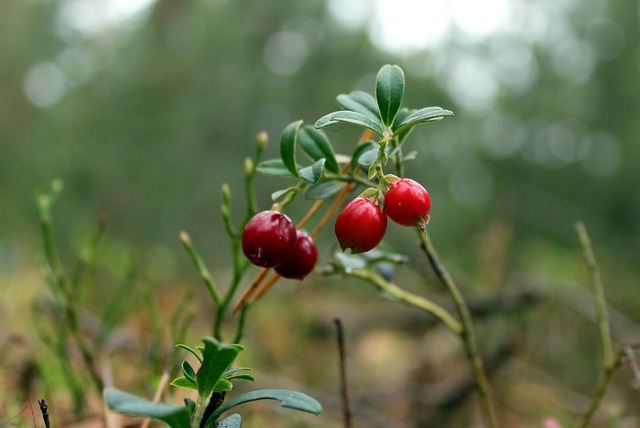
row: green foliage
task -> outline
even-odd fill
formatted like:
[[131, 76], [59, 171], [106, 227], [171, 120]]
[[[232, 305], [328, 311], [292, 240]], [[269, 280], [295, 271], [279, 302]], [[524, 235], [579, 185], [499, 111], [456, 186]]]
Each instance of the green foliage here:
[[[397, 143], [402, 142], [410, 130], [418, 124], [439, 120], [447, 116], [453, 116], [453, 112], [437, 107], [428, 107], [417, 110], [400, 109], [404, 97], [405, 83], [404, 71], [398, 66], [387, 64], [379, 70], [376, 81], [375, 99], [369, 94], [358, 90], [347, 95], [341, 93], [337, 98], [338, 104], [345, 109], [325, 115], [316, 121], [315, 128], [322, 128], [339, 123], [349, 123], [358, 125], [374, 131], [378, 136], [384, 139], [395, 138]], [[400, 121], [396, 120], [400, 111]]]
[[301, 392], [278, 389], [257, 390], [239, 395], [226, 402], [214, 400], [213, 396], [225, 398], [223, 393], [232, 389], [231, 380], [245, 380], [254, 381], [254, 377], [245, 372], [252, 370], [247, 367], [230, 368], [238, 355], [244, 348], [240, 345], [223, 343], [212, 337], [203, 338], [204, 347], [199, 346], [198, 351], [184, 344], [176, 345], [201, 361], [201, 365], [197, 372], [185, 360], [182, 365], [183, 376], [174, 379], [171, 385], [199, 391], [196, 404], [187, 399], [184, 406], [179, 406], [162, 403], [156, 403], [111, 387], [104, 390], [105, 401], [111, 410], [121, 413], [148, 417], [162, 421], [174, 428], [241, 427], [241, 419], [239, 415], [232, 415], [222, 420], [218, 420], [224, 413], [239, 405], [253, 401], [267, 399], [279, 401], [282, 407], [318, 415], [322, 410], [322, 406], [316, 400]]
[[258, 400], [269, 399], [279, 401], [282, 407], [301, 411], [318, 415], [322, 410], [321, 405], [314, 399], [305, 394], [295, 391], [290, 391], [278, 389], [266, 389], [246, 393], [226, 402], [217, 409], [210, 417], [214, 418], [218, 417], [225, 412], [238, 405]]
[[[312, 183], [304, 192], [305, 198], [317, 200], [327, 199], [339, 192], [345, 182], [372, 185], [368, 181], [379, 175], [379, 169], [390, 158], [394, 157], [396, 166], [399, 171], [404, 167], [404, 163], [415, 156], [403, 156], [399, 148], [415, 125], [436, 121], [448, 116], [453, 116], [453, 112], [437, 107], [428, 107], [416, 110], [400, 109], [404, 93], [404, 73], [399, 66], [385, 65], [379, 71], [376, 83], [376, 98], [364, 91], [355, 91], [347, 95], [339, 94], [336, 102], [346, 110], [337, 111], [326, 115], [316, 121], [315, 128], [307, 125], [303, 126], [300, 120], [291, 123], [284, 128], [280, 140], [280, 159], [272, 159], [261, 162], [256, 168], [257, 172], [272, 176], [297, 178], [302, 180], [295, 186], [282, 189], [272, 193], [272, 200], [282, 200], [283, 207], [292, 201], [300, 189]], [[379, 141], [367, 141], [356, 146], [350, 160], [351, 167], [344, 174], [340, 169], [333, 146], [327, 135], [318, 130], [339, 123], [347, 123], [359, 125], [374, 132], [379, 137]], [[302, 168], [297, 163], [295, 154], [298, 143], [302, 149], [316, 163]], [[366, 179], [355, 172], [358, 167], [368, 169]]]
[[404, 96], [405, 82], [404, 73], [401, 68], [396, 65], [385, 65], [379, 71], [376, 80], [376, 88], [375, 93], [381, 119], [388, 128], [393, 122], [402, 102]]
[[307, 125], [302, 128], [299, 133], [299, 143], [301, 147], [309, 157], [315, 161], [325, 160], [325, 167], [331, 172], [336, 173], [340, 173], [340, 168], [334, 154], [333, 148], [328, 138], [323, 132], [319, 131], [312, 127]]
[[187, 407], [183, 406], [178, 406], [161, 403], [155, 403], [132, 394], [113, 388], [106, 388], [104, 394], [105, 401], [112, 410], [122, 413], [132, 415], [150, 417], [164, 422], [173, 428], [188, 428], [190, 425], [190, 414]]

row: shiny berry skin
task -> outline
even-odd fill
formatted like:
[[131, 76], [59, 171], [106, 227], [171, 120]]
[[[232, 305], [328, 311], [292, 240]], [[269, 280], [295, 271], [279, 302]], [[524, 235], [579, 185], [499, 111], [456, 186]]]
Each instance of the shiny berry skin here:
[[387, 224], [387, 216], [381, 211], [379, 207], [370, 200], [363, 197], [357, 197], [346, 205], [339, 214], [336, 219], [334, 231], [343, 251], [349, 248], [353, 254], [369, 251], [378, 245], [382, 240], [386, 230]]
[[313, 239], [305, 231], [297, 230], [297, 239], [293, 251], [285, 261], [275, 267], [275, 272], [285, 278], [302, 280], [312, 271], [316, 263], [318, 256], [317, 248]]
[[274, 267], [285, 261], [294, 249], [296, 241], [296, 228], [292, 221], [285, 215], [276, 211], [262, 211], [251, 218], [245, 227], [242, 236], [242, 248], [245, 255], [251, 263], [258, 266], [265, 267]]
[[429, 220], [429, 215], [431, 203], [430, 196], [424, 187], [415, 181], [407, 178], [402, 178], [395, 182], [391, 183], [389, 190], [385, 193], [385, 213], [390, 219], [399, 224], [405, 226], [419, 226], [423, 227]]

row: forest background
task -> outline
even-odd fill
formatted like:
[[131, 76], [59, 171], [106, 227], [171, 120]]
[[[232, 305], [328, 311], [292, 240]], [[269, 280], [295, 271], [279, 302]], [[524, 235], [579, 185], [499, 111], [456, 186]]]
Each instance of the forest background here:
[[[308, 124], [336, 108], [335, 95], [360, 90], [371, 92], [379, 66], [393, 62], [404, 68], [408, 85], [404, 105], [438, 105], [454, 111], [456, 117], [417, 129], [412, 137], [419, 157], [407, 166], [407, 174], [425, 185], [434, 199], [428, 232], [468, 293], [480, 300], [503, 290], [545, 297], [520, 312], [516, 329], [503, 320], [492, 320], [490, 342], [499, 330], [519, 343], [517, 364], [527, 363], [529, 377], [549, 383], [561, 376], [564, 387], [576, 394], [588, 394], [597, 376], [593, 309], [587, 294], [588, 277], [574, 228], [576, 220], [586, 223], [600, 263], [613, 316], [614, 336], [623, 341], [639, 337], [640, 165], [640, 12], [638, 2], [492, 0], [480, 3], [458, 0], [444, 2], [380, 1], [135, 0], [0, 1], [0, 327], [0, 365], [13, 387], [0, 390], [0, 415], [21, 407], [10, 372], [16, 367], [40, 350], [30, 319], [34, 303], [46, 293], [38, 268], [41, 240], [33, 194], [59, 176], [65, 187], [54, 214], [62, 257], [70, 260], [91, 234], [100, 212], [108, 212], [109, 220], [101, 264], [117, 279], [130, 259], [134, 261], [140, 283], [152, 284], [161, 307], [169, 312], [188, 293], [204, 293], [178, 238], [180, 230], [188, 230], [214, 273], [228, 277], [229, 256], [219, 249], [228, 245], [219, 213], [221, 183], [241, 190], [243, 159], [252, 153], [256, 134], [264, 129], [271, 138], [266, 158], [278, 156], [277, 140], [284, 125], [301, 118]], [[254, 316], [267, 320], [248, 332], [248, 349], [269, 355], [259, 362], [276, 376], [318, 387], [320, 380], [303, 374], [320, 361], [283, 361], [260, 337], [261, 332], [284, 344], [301, 318], [320, 325], [341, 316], [351, 330], [354, 360], [360, 356], [363, 367], [396, 360], [384, 350], [412, 342], [392, 309], [388, 316], [398, 322], [370, 327], [348, 308], [361, 301], [362, 319], [375, 315], [380, 299], [370, 290], [311, 276], [301, 284], [285, 282]], [[410, 255], [410, 267], [402, 278], [414, 280], [424, 266], [410, 232], [396, 227], [385, 241], [386, 248]], [[360, 131], [344, 125], [327, 130], [339, 153], [350, 153]], [[257, 181], [258, 206], [267, 209], [272, 191], [283, 187], [277, 177]], [[198, 323], [207, 324], [207, 305], [194, 298]], [[524, 420], [543, 418], [513, 404], [513, 412]], [[319, 247], [329, 249], [335, 239], [329, 231], [318, 238]], [[27, 351], [14, 351], [14, 338], [25, 339]], [[305, 206], [292, 205], [291, 216], [302, 216]], [[292, 336], [301, 341], [311, 333], [303, 329]], [[390, 380], [376, 372], [374, 386]], [[193, 340], [206, 333], [195, 328]], [[639, 413], [616, 402], [632, 415]]]

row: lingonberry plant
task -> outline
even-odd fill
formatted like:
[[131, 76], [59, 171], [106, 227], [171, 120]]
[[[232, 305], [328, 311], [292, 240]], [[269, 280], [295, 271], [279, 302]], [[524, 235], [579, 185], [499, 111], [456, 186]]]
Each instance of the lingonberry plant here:
[[[406, 139], [416, 125], [440, 120], [454, 113], [436, 106], [414, 109], [401, 108], [405, 86], [404, 73], [398, 66], [386, 65], [379, 70], [376, 80], [375, 97], [362, 91], [339, 95], [336, 100], [343, 109], [326, 115], [317, 120], [314, 126], [303, 126], [301, 121], [294, 122], [285, 127], [280, 140], [280, 158], [261, 162], [256, 171], [269, 175], [298, 179], [296, 184], [273, 193], [274, 209], [283, 210], [301, 192], [307, 199], [318, 200], [297, 227], [305, 225], [326, 200], [332, 199], [333, 203], [310, 236], [315, 236], [338, 210], [351, 191], [359, 185], [365, 189], [344, 207], [337, 216], [334, 228], [341, 250], [349, 249], [351, 254], [335, 252], [331, 263], [319, 271], [326, 275], [337, 274], [356, 277], [367, 281], [396, 300], [425, 311], [438, 319], [460, 338], [474, 379], [485, 424], [492, 428], [498, 426], [488, 381], [478, 349], [474, 325], [466, 301], [452, 277], [441, 263], [431, 241], [427, 236], [426, 227], [430, 217], [431, 199], [426, 189], [414, 180], [403, 177], [405, 163], [413, 158], [414, 153], [404, 154], [403, 147]], [[386, 230], [387, 216], [400, 225], [415, 227], [420, 245], [440, 282], [450, 294], [455, 306], [455, 315], [429, 299], [407, 291], [392, 282], [381, 267], [403, 262], [406, 258], [379, 251], [374, 255], [366, 253], [380, 244]], [[606, 319], [606, 311], [600, 311], [601, 337], [604, 347], [609, 349], [603, 361], [604, 377], [577, 426], [585, 427], [598, 404], [614, 368], [620, 364], [623, 355], [630, 355], [631, 345], [623, 345], [613, 357]], [[365, 128], [360, 144], [355, 147], [348, 162], [341, 163], [335, 155], [330, 140], [320, 129], [339, 123], [354, 124]], [[257, 288], [256, 300], [280, 278], [277, 273], [262, 284], [268, 273], [266, 268], [255, 279], [236, 305], [236, 311], [243, 307]], [[295, 151], [298, 146], [314, 162], [308, 166], [299, 166]], [[395, 168], [395, 174], [385, 174], [384, 170], [390, 162]], [[596, 289], [596, 299], [604, 307], [604, 295]]]
[[[242, 426], [240, 416], [236, 414], [222, 418], [224, 413], [239, 404], [259, 399], [276, 399], [285, 407], [318, 414], [322, 408], [317, 401], [299, 392], [284, 390], [261, 390], [239, 395], [225, 402], [232, 380], [253, 380], [249, 367], [231, 367], [242, 348], [241, 343], [248, 312], [254, 302], [281, 278], [305, 279], [314, 269], [319, 255], [314, 239], [335, 217], [334, 230], [338, 242], [331, 250], [330, 261], [316, 271], [320, 274], [359, 278], [379, 289], [383, 295], [426, 312], [441, 322], [459, 338], [472, 373], [485, 426], [495, 428], [497, 422], [489, 384], [478, 348], [475, 329], [468, 306], [455, 281], [440, 261], [426, 230], [431, 208], [430, 195], [420, 183], [404, 176], [405, 163], [415, 155], [404, 151], [407, 138], [416, 125], [438, 121], [454, 114], [438, 106], [415, 109], [402, 108], [405, 85], [403, 70], [394, 65], [385, 65], [377, 72], [375, 96], [361, 91], [338, 95], [337, 100], [342, 109], [323, 116], [311, 126], [297, 120], [285, 127], [280, 138], [280, 158], [262, 161], [267, 140], [265, 133], [258, 136], [255, 155], [245, 161], [246, 214], [239, 222], [231, 217], [231, 192], [229, 186], [223, 185], [222, 217], [231, 245], [233, 276], [227, 287], [219, 287], [186, 232], [180, 233], [180, 238], [210, 294], [214, 307], [213, 334], [203, 339], [204, 346], [194, 349], [182, 344], [176, 346], [196, 358], [200, 367], [194, 367], [186, 360], [181, 364], [182, 374], [172, 382], [172, 386], [196, 390], [197, 401], [185, 400], [185, 406], [152, 402], [113, 388], [106, 388], [104, 395], [110, 408], [119, 412], [152, 417], [177, 428], [217, 428]], [[408, 291], [393, 282], [388, 266], [406, 262], [406, 257], [382, 251], [377, 247], [384, 238], [389, 218], [402, 226], [415, 227], [418, 242], [441, 284], [450, 295], [456, 312], [451, 312], [430, 299]], [[599, 403], [614, 371], [625, 358], [633, 361], [633, 351], [639, 344], [623, 345], [614, 350], [611, 341], [603, 289], [584, 226], [578, 226], [578, 232], [593, 279], [598, 311], [598, 322], [603, 350], [603, 377], [576, 426], [586, 427]], [[363, 137], [348, 156], [337, 156], [329, 139], [321, 129], [341, 123], [364, 127]], [[273, 206], [260, 212], [257, 207], [253, 184], [255, 173], [291, 179], [294, 183], [272, 194]], [[46, 251], [52, 274], [51, 283], [57, 287], [64, 278], [51, 247], [47, 205], [43, 199], [42, 219]], [[295, 224], [285, 213], [288, 205], [300, 195], [313, 202], [304, 218]], [[242, 295], [235, 298], [252, 265], [260, 268]], [[234, 343], [225, 343], [222, 338], [228, 334], [227, 323], [230, 319], [235, 326]], [[304, 231], [328, 201], [329, 205], [309, 233]], [[295, 155], [298, 146], [309, 159], [303, 166]], [[348, 201], [349, 196], [357, 187], [360, 191]], [[235, 318], [229, 317], [233, 301]], [[393, 173], [384, 172], [392, 166]]]
[[171, 382], [173, 386], [195, 390], [198, 394], [197, 400], [186, 399], [183, 406], [164, 403], [156, 403], [114, 388], [107, 388], [104, 394], [106, 402], [111, 409], [123, 413], [148, 417], [159, 420], [174, 428], [236, 428], [241, 426], [241, 417], [237, 413], [221, 419], [222, 415], [238, 405], [253, 401], [266, 399], [277, 400], [283, 407], [319, 415], [322, 409], [319, 402], [305, 394], [296, 391], [277, 389], [258, 390], [239, 395], [225, 403], [226, 392], [232, 389], [232, 380], [243, 380], [254, 381], [250, 367], [231, 367], [238, 354], [245, 349], [240, 345], [222, 343], [211, 337], [205, 337], [203, 341], [204, 345], [196, 350], [184, 344], [176, 345], [194, 356], [201, 365], [197, 371], [185, 359], [182, 364], [182, 375]]

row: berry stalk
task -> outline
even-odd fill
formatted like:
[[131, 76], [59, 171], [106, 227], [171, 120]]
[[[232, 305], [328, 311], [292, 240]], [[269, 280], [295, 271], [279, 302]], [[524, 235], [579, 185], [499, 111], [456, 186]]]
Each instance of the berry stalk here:
[[441, 263], [435, 250], [423, 229], [416, 227], [421, 241], [421, 248], [425, 253], [441, 284], [446, 287], [454, 302], [460, 321], [462, 329], [459, 334], [464, 346], [467, 359], [471, 367], [479, 396], [481, 409], [486, 423], [489, 428], [497, 428], [495, 412], [493, 406], [489, 384], [478, 349], [474, 326], [465, 300], [457, 285], [446, 269]]

